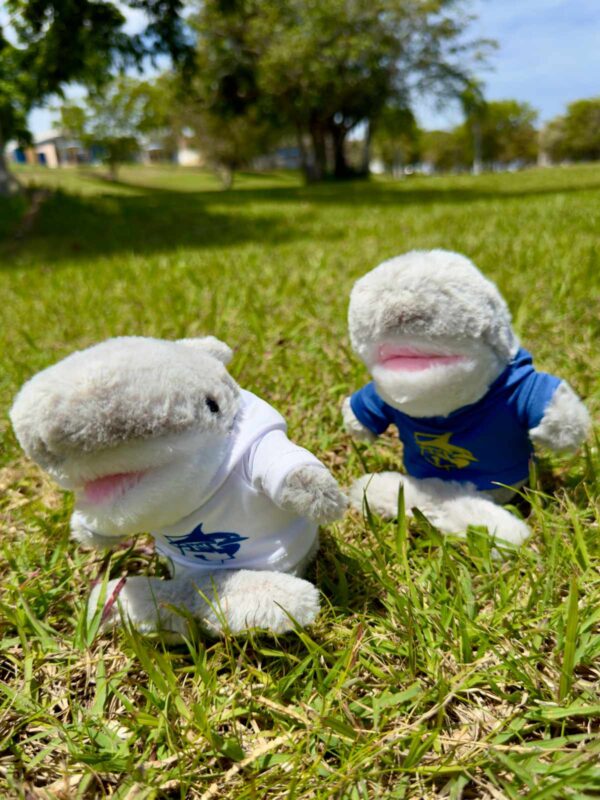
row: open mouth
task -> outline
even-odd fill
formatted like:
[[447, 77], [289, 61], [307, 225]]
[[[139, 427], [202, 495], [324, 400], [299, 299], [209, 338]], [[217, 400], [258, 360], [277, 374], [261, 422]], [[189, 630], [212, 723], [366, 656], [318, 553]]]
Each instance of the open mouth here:
[[135, 472], [118, 473], [104, 476], [85, 483], [83, 487], [83, 496], [86, 501], [92, 504], [97, 504], [114, 500], [138, 484], [147, 471], [139, 471]]
[[378, 363], [389, 370], [420, 371], [425, 370], [435, 366], [455, 364], [466, 360], [465, 356], [434, 353], [408, 346], [397, 346], [384, 344], [379, 347], [378, 354]]

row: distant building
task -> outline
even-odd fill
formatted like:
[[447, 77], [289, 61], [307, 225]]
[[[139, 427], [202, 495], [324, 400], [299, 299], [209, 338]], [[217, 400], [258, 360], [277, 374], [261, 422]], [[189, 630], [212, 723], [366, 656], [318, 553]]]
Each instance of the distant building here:
[[178, 147], [175, 159], [178, 164], [182, 166], [188, 166], [201, 167], [206, 166], [206, 159], [202, 152], [195, 146], [195, 138], [191, 130], [186, 129], [179, 138], [178, 143]]
[[286, 169], [299, 169], [301, 165], [300, 149], [296, 146], [282, 146], [272, 152], [256, 157], [252, 162], [252, 167], [257, 170]]
[[44, 134], [36, 136], [32, 146], [26, 148], [15, 146], [11, 153], [13, 160], [17, 163], [26, 164], [39, 164], [53, 168], [66, 165], [74, 165], [90, 162], [90, 153], [78, 140], [70, 138], [58, 131], [50, 131]]
[[[67, 136], [60, 131], [50, 131], [42, 135], [36, 136], [31, 147], [22, 147], [14, 143], [8, 146], [8, 154], [16, 164], [42, 165], [52, 168], [85, 164], [96, 164], [102, 161], [105, 154], [103, 147], [97, 143], [85, 148], [79, 140]], [[202, 153], [194, 147], [189, 137], [181, 136], [176, 152], [169, 151], [162, 143], [146, 139], [140, 140], [139, 151], [134, 160], [145, 164], [170, 163], [174, 162], [183, 166], [206, 166], [206, 160]]]
[[51, 131], [35, 138], [33, 148], [35, 152], [37, 163], [53, 168], [60, 166], [81, 164], [89, 162], [90, 158], [89, 151], [83, 146], [79, 140], [68, 137], [59, 131]]

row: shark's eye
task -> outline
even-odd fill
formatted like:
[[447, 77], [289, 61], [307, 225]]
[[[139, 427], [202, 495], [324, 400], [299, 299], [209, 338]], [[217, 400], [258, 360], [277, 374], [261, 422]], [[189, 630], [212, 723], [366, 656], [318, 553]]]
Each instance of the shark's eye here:
[[212, 413], [217, 414], [220, 410], [219, 406], [216, 401], [212, 398], [207, 396], [206, 400], [206, 404], [211, 412]]

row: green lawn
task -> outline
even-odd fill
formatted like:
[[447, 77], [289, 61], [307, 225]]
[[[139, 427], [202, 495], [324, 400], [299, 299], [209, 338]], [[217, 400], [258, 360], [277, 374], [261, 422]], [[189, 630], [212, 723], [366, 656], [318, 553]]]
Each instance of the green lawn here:
[[538, 366], [569, 379], [596, 415], [600, 406], [600, 165], [477, 177], [425, 178], [304, 188], [294, 175], [241, 175], [231, 192], [221, 192], [215, 178], [198, 170], [125, 168], [117, 185], [105, 182], [99, 172], [20, 170], [21, 182], [54, 188], [25, 236], [14, 238], [23, 204], [16, 200], [0, 205], [0, 392], [2, 572], [0, 634], [0, 796], [26, 798], [193, 798], [237, 800], [260, 798], [591, 798], [600, 795], [600, 550], [598, 494], [600, 467], [597, 441], [578, 456], [544, 458], [526, 508], [535, 537], [507, 562], [493, 561], [481, 536], [462, 542], [445, 538], [426, 525], [364, 521], [355, 513], [323, 531], [321, 552], [310, 574], [322, 591], [324, 610], [314, 628], [278, 639], [259, 636], [203, 642], [172, 651], [125, 633], [88, 642], [83, 625], [86, 594], [98, 574], [155, 571], [161, 568], [144, 538], [105, 559], [70, 544], [67, 524], [71, 502], [20, 456], [4, 411], [25, 378], [75, 349], [120, 333], [173, 338], [212, 332], [237, 348], [231, 371], [239, 383], [265, 397], [287, 416], [292, 438], [318, 453], [344, 485], [363, 471], [397, 467], [401, 455], [393, 437], [356, 452], [343, 432], [338, 409], [342, 397], [366, 381], [365, 371], [350, 352], [344, 320], [352, 281], [387, 257], [414, 248], [444, 247], [464, 252], [498, 283], [510, 303], [523, 344], [534, 352]]

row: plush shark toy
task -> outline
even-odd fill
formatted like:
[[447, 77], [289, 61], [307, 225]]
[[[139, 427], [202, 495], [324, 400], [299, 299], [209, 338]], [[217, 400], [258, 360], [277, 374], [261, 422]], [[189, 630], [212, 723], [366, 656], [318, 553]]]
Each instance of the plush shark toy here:
[[106, 549], [137, 532], [153, 531], [157, 550], [171, 561], [172, 580], [136, 576], [95, 587], [89, 602], [90, 615], [104, 598], [106, 624], [118, 623], [120, 611], [141, 633], [161, 632], [172, 639], [188, 632], [188, 618], [194, 618], [206, 630], [216, 635], [225, 629], [235, 633], [254, 626], [276, 633], [313, 622], [319, 608], [318, 589], [298, 576], [317, 551], [317, 524], [330, 522], [342, 515], [348, 502], [330, 473], [312, 454], [287, 439], [285, 422], [279, 413], [254, 394], [240, 389], [224, 367], [231, 357], [231, 349], [213, 337], [171, 341], [137, 337], [115, 338], [74, 354], [34, 376], [22, 387], [9, 414], [22, 448], [63, 487], [75, 491], [76, 504], [71, 523], [73, 537], [83, 544]]
[[417, 505], [442, 531], [460, 533], [470, 524], [486, 525], [495, 538], [517, 545], [530, 535], [527, 525], [494, 503], [506, 502], [526, 481], [534, 443], [557, 451], [575, 449], [585, 439], [591, 422], [585, 407], [565, 381], [534, 369], [530, 354], [521, 347], [513, 331], [508, 307], [496, 288], [465, 256], [442, 250], [411, 252], [384, 262], [356, 282], [352, 290], [349, 309], [349, 330], [352, 345], [374, 380], [345, 400], [342, 408], [346, 430], [357, 439], [371, 440], [395, 424], [403, 444], [406, 475], [390, 472], [363, 476], [351, 487], [351, 504], [361, 507], [365, 493], [370, 507], [387, 518], [396, 515], [399, 487], [403, 483], [407, 510]]

